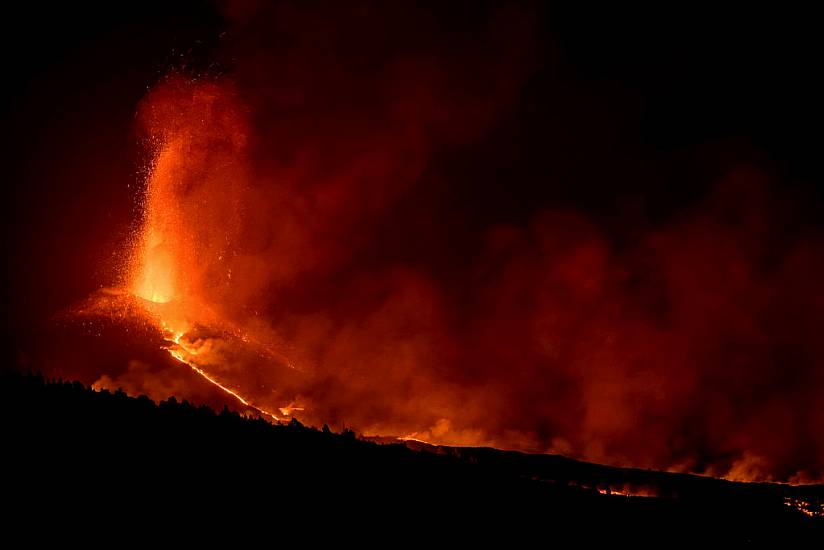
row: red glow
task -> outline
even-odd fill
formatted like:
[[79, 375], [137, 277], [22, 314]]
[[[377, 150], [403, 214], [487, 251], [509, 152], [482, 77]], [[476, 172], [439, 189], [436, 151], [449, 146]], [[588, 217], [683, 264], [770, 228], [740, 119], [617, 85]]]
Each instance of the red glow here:
[[[562, 454], [613, 464], [699, 472], [739, 479], [816, 480], [823, 472], [824, 372], [818, 341], [824, 323], [822, 238], [810, 230], [775, 244], [783, 226], [765, 175], [749, 166], [731, 168], [717, 183], [715, 191], [667, 223], [643, 228], [627, 243], [616, 244], [596, 221], [575, 210], [536, 209], [525, 221], [489, 221], [456, 249], [449, 248], [475, 196], [466, 182], [456, 206], [443, 207], [443, 187], [457, 175], [437, 172], [437, 161], [484, 137], [506, 110], [528, 73], [528, 24], [517, 25], [517, 40], [498, 28], [481, 30], [489, 53], [480, 63], [476, 52], [443, 57], [437, 43], [412, 51], [373, 52], [357, 40], [363, 28], [338, 24], [318, 32], [320, 44], [295, 44], [285, 53], [255, 34], [253, 21], [249, 30], [234, 46], [240, 54], [232, 77], [196, 79], [171, 76], [155, 86], [142, 101], [138, 115], [154, 155], [144, 194], [142, 225], [129, 251], [127, 292], [142, 299], [142, 313], [164, 336], [171, 355], [240, 403], [277, 419], [294, 413], [309, 424], [352, 425], [366, 435], [391, 435], [453, 445], [483, 445]], [[145, 371], [132, 369], [110, 384], [126, 385]], [[370, 78], [352, 76], [369, 55]], [[282, 20], [307, 27], [299, 12]]]

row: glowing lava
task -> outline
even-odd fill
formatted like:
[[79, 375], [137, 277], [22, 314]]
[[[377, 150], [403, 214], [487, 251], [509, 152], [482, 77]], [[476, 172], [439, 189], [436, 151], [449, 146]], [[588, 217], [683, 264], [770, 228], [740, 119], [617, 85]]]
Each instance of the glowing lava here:
[[810, 517], [819, 518], [824, 518], [824, 504], [806, 499], [802, 498], [785, 497], [784, 502], [785, 505], [798, 511]]
[[144, 256], [139, 278], [134, 284], [133, 289], [135, 295], [155, 303], [166, 303], [172, 300], [174, 294], [173, 271], [173, 261], [169, 253], [153, 232], [145, 237], [146, 242], [143, 252]]
[[222, 384], [196, 365], [191, 357], [200, 353], [197, 349], [187, 345], [184, 332], [174, 332], [167, 329], [166, 333], [168, 342], [175, 344], [166, 348], [170, 355], [182, 363], [188, 366], [195, 372], [212, 384], [233, 397], [238, 401], [245, 406], [253, 409], [266, 416], [270, 417], [276, 421], [282, 420], [273, 413], [252, 403], [236, 392]]
[[[201, 296], [212, 296], [232, 275], [207, 268], [215, 257], [222, 258], [229, 253], [230, 236], [219, 230], [227, 225], [219, 223], [226, 212], [232, 213], [231, 200], [216, 203], [214, 208], [209, 208], [195, 191], [204, 179], [215, 178], [229, 196], [237, 195], [232, 170], [193, 175], [191, 168], [192, 155], [216, 155], [213, 164], [230, 168], [244, 142], [243, 135], [231, 131], [232, 112], [221, 114], [217, 106], [221, 96], [206, 86], [195, 89], [185, 110], [174, 102], [160, 104], [168, 106], [168, 110], [150, 110], [146, 121], [152, 142], [157, 148], [143, 195], [143, 221], [128, 265], [127, 288], [129, 293], [139, 298], [147, 317], [162, 333], [168, 344], [165, 348], [171, 356], [241, 404], [277, 421], [279, 416], [254, 403], [237, 389], [230, 388], [224, 378], [206, 370], [220, 361], [218, 357], [209, 357], [213, 352], [212, 340], [225, 346], [228, 340], [219, 336], [204, 338], [195, 334], [194, 328], [210, 327], [215, 334], [232, 334], [232, 341], [241, 341], [253, 348], [264, 348], [213, 311]], [[225, 153], [210, 153], [215, 150], [222, 151], [228, 135], [233, 136]], [[283, 409], [287, 417], [295, 407], [291, 406]], [[255, 350], [259, 353], [273, 354], [270, 350]]]
[[178, 202], [176, 188], [179, 184], [176, 176], [181, 172], [185, 145], [179, 137], [164, 144], [157, 155], [147, 182], [143, 205], [144, 223], [131, 264], [131, 274], [130, 289], [134, 295], [155, 303], [167, 303], [185, 291], [178, 282], [181, 266], [185, 260], [185, 226]]

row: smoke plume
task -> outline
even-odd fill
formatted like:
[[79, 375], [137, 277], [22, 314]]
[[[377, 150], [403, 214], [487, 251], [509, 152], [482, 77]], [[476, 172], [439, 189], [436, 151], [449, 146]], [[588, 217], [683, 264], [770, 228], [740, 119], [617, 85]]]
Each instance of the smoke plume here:
[[[350, 425], [367, 434], [391, 434], [450, 444], [485, 445], [564, 454], [614, 464], [685, 470], [746, 479], [819, 480], [824, 466], [824, 369], [818, 336], [824, 323], [822, 235], [792, 222], [793, 206], [772, 191], [770, 176], [755, 166], [729, 166], [707, 195], [661, 221], [636, 222], [619, 239], [600, 216], [571, 206], [526, 205], [517, 216], [496, 214], [474, 189], [474, 173], [455, 170], [506, 122], [530, 78], [537, 41], [528, 9], [493, 7], [456, 19], [422, 9], [382, 7], [369, 3], [259, 5], [253, 2], [227, 5], [232, 24], [219, 53], [227, 69], [220, 76], [173, 73], [154, 86], [140, 104], [138, 119], [154, 158], [146, 189], [144, 229], [132, 247], [131, 284], [147, 301], [179, 303], [180, 315], [212, 328], [188, 347], [220, 350], [209, 365], [269, 411], [289, 405], [307, 422]], [[255, 342], [268, 353], [236, 354], [234, 337]], [[518, 183], [504, 170], [490, 177], [500, 194]], [[147, 371], [136, 362], [130, 372]]]

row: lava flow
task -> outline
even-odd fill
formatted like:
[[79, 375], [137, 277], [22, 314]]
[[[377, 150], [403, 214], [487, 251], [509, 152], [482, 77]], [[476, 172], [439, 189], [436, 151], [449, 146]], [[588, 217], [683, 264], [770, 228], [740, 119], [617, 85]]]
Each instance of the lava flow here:
[[240, 394], [222, 384], [212, 377], [202, 369], [198, 367], [194, 359], [198, 352], [197, 348], [186, 345], [186, 333], [182, 332], [177, 332], [167, 329], [168, 339], [173, 345], [166, 348], [175, 359], [188, 366], [195, 372], [212, 384], [233, 397], [242, 404], [270, 417], [276, 421], [282, 420], [278, 416], [271, 412], [259, 407], [243, 398]]

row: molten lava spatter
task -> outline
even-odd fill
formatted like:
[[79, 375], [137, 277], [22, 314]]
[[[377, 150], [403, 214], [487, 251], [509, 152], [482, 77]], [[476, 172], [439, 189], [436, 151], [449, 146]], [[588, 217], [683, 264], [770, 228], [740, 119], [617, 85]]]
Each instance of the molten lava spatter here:
[[166, 303], [185, 292], [180, 283], [181, 269], [184, 265], [186, 248], [184, 222], [174, 189], [180, 184], [176, 178], [183, 160], [183, 145], [180, 138], [163, 143], [157, 155], [146, 184], [143, 203], [143, 224], [130, 264], [130, 289], [136, 296], [155, 303]]
[[[140, 299], [148, 319], [160, 330], [168, 344], [165, 348], [172, 357], [244, 406], [276, 421], [282, 418], [242, 395], [231, 370], [231, 360], [225, 353], [255, 355], [261, 361], [290, 365], [281, 355], [234, 326], [208, 305], [209, 296], [220, 292], [232, 273], [213, 266], [231, 253], [232, 236], [225, 232], [227, 215], [232, 216], [232, 197], [237, 195], [237, 185], [232, 168], [236, 167], [244, 140], [243, 135], [235, 130], [234, 113], [221, 111], [221, 94], [217, 88], [202, 86], [187, 89], [192, 95], [185, 106], [170, 102], [157, 102], [164, 109], [150, 109], [147, 124], [156, 151], [143, 196], [143, 219], [128, 266], [127, 286], [129, 293]], [[227, 193], [226, 199], [198, 195], [198, 185], [209, 179]], [[190, 166], [204, 163], [207, 155], [218, 169], [208, 174], [193, 172]], [[289, 406], [283, 416], [297, 408]], [[191, 162], [194, 155], [199, 163]]]
[[140, 275], [132, 289], [137, 296], [155, 303], [168, 303], [174, 295], [173, 274], [173, 261], [169, 253], [155, 235], [150, 234], [145, 237], [146, 244], [143, 251], [144, 257]]

